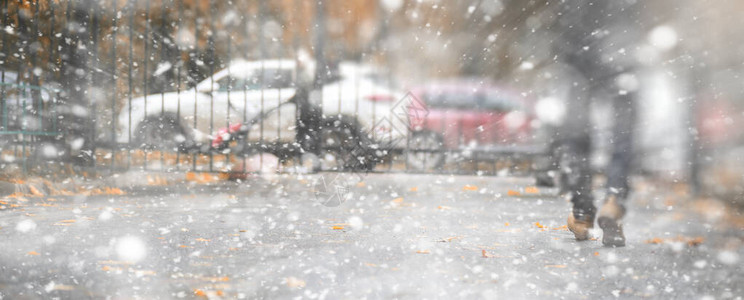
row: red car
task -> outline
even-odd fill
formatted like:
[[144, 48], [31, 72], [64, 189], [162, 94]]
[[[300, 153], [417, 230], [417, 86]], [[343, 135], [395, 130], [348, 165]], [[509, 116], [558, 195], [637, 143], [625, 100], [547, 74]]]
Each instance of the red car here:
[[435, 83], [412, 89], [411, 94], [415, 99], [409, 107], [409, 118], [410, 126], [414, 130], [409, 157], [409, 163], [416, 168], [429, 169], [443, 164], [444, 154], [436, 155], [431, 151], [414, 151], [438, 149], [449, 150], [453, 149], [489, 152], [530, 145], [533, 140], [533, 126], [532, 101], [512, 91], [481, 81], [456, 80], [452, 81]]

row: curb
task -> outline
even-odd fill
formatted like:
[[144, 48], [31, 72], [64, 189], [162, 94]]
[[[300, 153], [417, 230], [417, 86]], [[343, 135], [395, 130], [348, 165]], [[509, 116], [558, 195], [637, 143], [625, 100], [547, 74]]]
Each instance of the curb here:
[[16, 182], [0, 180], [0, 199], [17, 196], [22, 197], [42, 197], [64, 195], [86, 194], [95, 195], [121, 195], [131, 191], [138, 191], [155, 188], [183, 187], [187, 189], [196, 186], [222, 185], [236, 179], [244, 180], [253, 177], [249, 175], [238, 177], [225, 173], [195, 172], [183, 172], [171, 173], [151, 171], [130, 171], [94, 179], [87, 179], [80, 177], [73, 177], [60, 182], [54, 182], [40, 177], [27, 179]]

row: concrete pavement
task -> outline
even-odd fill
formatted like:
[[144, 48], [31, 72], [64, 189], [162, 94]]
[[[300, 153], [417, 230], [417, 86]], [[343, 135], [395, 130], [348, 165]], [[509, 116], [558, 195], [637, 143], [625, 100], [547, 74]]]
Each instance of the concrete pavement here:
[[564, 227], [569, 204], [549, 190], [535, 188], [531, 179], [485, 177], [370, 174], [359, 183], [350, 178], [349, 193], [338, 206], [323, 205], [313, 184], [321, 175], [329, 182], [336, 174], [253, 178], [246, 182], [152, 188], [132, 190], [123, 195], [77, 195], [34, 198], [0, 212], [0, 298], [14, 299], [155, 298], [309, 298], [313, 299], [404, 298], [540, 298], [571, 299], [622, 298], [740, 299], [744, 292], [742, 230], [724, 219], [727, 212], [715, 207], [700, 210], [674, 199], [674, 194], [645, 187], [632, 202], [626, 222], [627, 248], [603, 248], [599, 240], [578, 243]]

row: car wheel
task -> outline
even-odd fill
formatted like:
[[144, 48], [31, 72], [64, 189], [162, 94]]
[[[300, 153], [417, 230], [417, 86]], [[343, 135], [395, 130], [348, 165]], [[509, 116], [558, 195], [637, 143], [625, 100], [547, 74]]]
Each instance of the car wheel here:
[[157, 150], [176, 151], [183, 150], [183, 145], [187, 141], [185, 131], [178, 121], [174, 118], [166, 116], [149, 118], [143, 121], [137, 126], [135, 140], [136, 145], [149, 150]]
[[426, 171], [435, 169], [441, 167], [444, 162], [445, 154], [441, 151], [443, 147], [443, 140], [440, 134], [429, 131], [417, 131], [412, 133], [412, 136], [410, 137], [406, 151], [406, 158], [408, 166], [411, 170], [420, 171]]

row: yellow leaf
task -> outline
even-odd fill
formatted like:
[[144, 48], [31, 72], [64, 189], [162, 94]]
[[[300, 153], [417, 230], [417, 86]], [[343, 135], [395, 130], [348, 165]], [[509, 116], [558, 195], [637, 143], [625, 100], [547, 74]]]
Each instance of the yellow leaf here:
[[566, 265], [546, 265], [546, 267], [559, 268], [566, 268]]
[[537, 227], [543, 229], [546, 227], [538, 222], [536, 222], [535, 225]]
[[509, 222], [505, 222], [504, 225], [506, 226], [510, 226], [510, 223]]
[[448, 242], [452, 242], [450, 241], [462, 238], [458, 236], [455, 236], [453, 237], [444, 238], [442, 241]]
[[519, 196], [521, 193], [517, 191], [513, 190], [508, 190], [507, 195], [510, 196]]
[[415, 192], [419, 189], [417, 187], [413, 187], [408, 191]]
[[198, 238], [197, 237], [196, 241], [207, 242], [211, 241], [210, 239]]
[[393, 202], [398, 203], [404, 202], [402, 201], [404, 200], [403, 197], [398, 197], [399, 198], [395, 198], [393, 201]]
[[365, 182], [358, 182], [356, 186], [359, 187], [364, 187], [366, 186]]
[[474, 185], [466, 185], [461, 189], [464, 191], [477, 191], [478, 189], [478, 187]]
[[335, 230], [343, 230], [344, 228], [344, 226], [332, 226], [332, 229]]
[[664, 242], [664, 240], [660, 238], [656, 237], [653, 238], [645, 241], [645, 242], [651, 244], [660, 244]]
[[205, 292], [199, 289], [194, 289], [194, 294], [201, 297], [205, 297], [207, 296]]
[[555, 230], [568, 230], [567, 225], [562, 225], [562, 226], [554, 228], [551, 229]]
[[527, 194], [535, 194], [539, 193], [539, 189], [537, 187], [529, 186], [531, 187], [526, 187], [524, 191]]
[[286, 283], [288, 287], [293, 288], [303, 288], [307, 285], [306, 284], [304, 280], [293, 277], [290, 277], [286, 278]]
[[31, 194], [32, 195], [38, 197], [43, 197], [44, 195], [44, 194], [40, 192], [37, 188], [31, 185], [29, 186], [29, 190]]
[[41, 255], [37, 252], [35, 251], [31, 251], [26, 254], [30, 255], [35, 256]]

